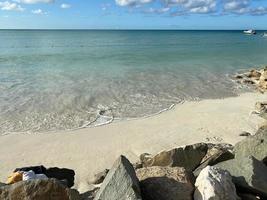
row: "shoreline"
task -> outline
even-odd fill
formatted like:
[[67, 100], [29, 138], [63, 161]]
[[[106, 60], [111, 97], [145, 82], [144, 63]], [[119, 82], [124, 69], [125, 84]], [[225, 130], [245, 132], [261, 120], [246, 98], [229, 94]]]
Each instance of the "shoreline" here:
[[[267, 95], [254, 92], [252, 93], [243, 93], [236, 97], [229, 97], [221, 99], [207, 99], [199, 101], [186, 102], [174, 106], [173, 108], [159, 114], [148, 117], [131, 120], [124, 120], [102, 126], [88, 128], [84, 128], [71, 131], [58, 131], [46, 133], [30, 134], [10, 134], [1, 136], [0, 141], [1, 151], [0, 158], [2, 165], [0, 164], [1, 169], [0, 182], [4, 182], [13, 169], [20, 167], [36, 165], [44, 165], [48, 167], [65, 167], [74, 169], [76, 173], [75, 188], [82, 192], [88, 189], [90, 181], [95, 173], [110, 167], [118, 155], [124, 154], [134, 163], [140, 154], [145, 152], [152, 153], [156, 153], [162, 150], [199, 142], [208, 142], [215, 143], [222, 142], [234, 144], [244, 138], [238, 135], [243, 131], [247, 131], [254, 134], [259, 126], [264, 120], [256, 115], [250, 115], [250, 112], [254, 110], [254, 106], [257, 101], [262, 101], [266, 99]], [[12, 141], [16, 141], [14, 147]]]

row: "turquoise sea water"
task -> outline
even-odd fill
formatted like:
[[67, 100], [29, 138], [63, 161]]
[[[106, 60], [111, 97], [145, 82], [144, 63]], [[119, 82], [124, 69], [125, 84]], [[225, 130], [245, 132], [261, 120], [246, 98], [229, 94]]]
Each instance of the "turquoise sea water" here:
[[267, 64], [267, 39], [260, 35], [252, 36], [243, 35], [241, 31], [43, 31], [32, 31], [0, 30], [0, 134], [15, 132], [37, 132], [72, 129], [104, 123], [114, 119], [121, 119], [141, 117], [156, 113], [182, 101], [209, 98], [218, 98], [236, 95], [240, 91], [228, 75], [234, 73], [238, 70]]

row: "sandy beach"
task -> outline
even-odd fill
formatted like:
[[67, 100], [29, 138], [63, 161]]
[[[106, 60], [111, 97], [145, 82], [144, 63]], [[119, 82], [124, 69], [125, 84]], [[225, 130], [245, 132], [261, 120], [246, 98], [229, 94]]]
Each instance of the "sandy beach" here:
[[0, 158], [0, 165], [1, 169], [0, 178], [0, 182], [5, 182], [7, 177], [16, 167], [20, 167], [36, 165], [43, 165], [47, 167], [64, 167], [74, 169], [76, 173], [75, 182], [75, 186], [80, 192], [87, 191], [88, 184], [95, 173], [111, 166], [116, 157], [122, 154], [126, 155], [133, 162], [137, 160], [139, 155], [145, 152], [152, 153], [178, 146], [200, 142], [222, 142], [234, 144], [244, 138], [238, 135], [245, 130], [254, 134], [263, 120], [254, 114], [250, 114], [253, 110], [256, 102], [266, 100], [267, 95], [258, 93], [246, 93], [236, 97], [211, 100], [204, 100], [197, 102], [188, 102], [175, 106], [172, 110], [147, 118], [118, 122], [99, 127], [83, 129], [72, 131], [65, 131], [53, 133], [31, 134], [11, 134], [0, 137], [0, 145], [1, 149]]

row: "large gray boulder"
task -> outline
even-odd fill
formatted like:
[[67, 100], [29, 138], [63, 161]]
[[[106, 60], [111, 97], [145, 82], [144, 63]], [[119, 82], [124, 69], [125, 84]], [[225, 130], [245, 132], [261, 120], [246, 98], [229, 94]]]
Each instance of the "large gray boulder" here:
[[48, 180], [34, 179], [36, 180], [25, 181], [21, 181], [11, 185], [8, 185], [0, 187], [0, 199], [3, 200], [48, 200], [52, 199], [69, 200], [78, 200], [80, 199], [78, 191], [69, 188], [65, 186], [55, 179], [46, 179]]
[[267, 129], [260, 129], [255, 135], [248, 137], [245, 139], [236, 144], [234, 148], [236, 158], [237, 157], [242, 158], [246, 157], [251, 156], [255, 157], [256, 159], [262, 161], [266, 159], [267, 157]]
[[187, 171], [183, 168], [177, 167], [166, 167], [154, 166], [152, 167], [148, 167], [139, 169], [138, 168], [136, 172], [139, 179], [142, 192], [142, 195], [145, 200], [191, 200], [193, 196], [194, 187], [193, 182], [194, 182], [194, 178], [192, 173]]
[[202, 170], [196, 180], [195, 186], [194, 199], [195, 200], [234, 200], [238, 199], [236, 192], [236, 189], [234, 183], [232, 182], [232, 178], [229, 172], [213, 166], [208, 166]]
[[214, 165], [222, 169], [229, 171], [233, 178], [233, 181], [238, 189], [243, 190], [247, 192], [251, 192], [267, 198], [267, 168], [264, 164], [264, 163], [256, 159], [252, 156], [248, 157], [244, 157], [242, 158], [238, 157], [234, 159], [219, 163], [220, 164]]
[[201, 170], [208, 166], [212, 166], [220, 162], [221, 162], [232, 159], [234, 158], [234, 154], [232, 152], [232, 146], [227, 144], [218, 144], [216, 145], [211, 145], [211, 146], [208, 150], [206, 155], [205, 156], [202, 160], [200, 164], [194, 171], [194, 175], [197, 176], [198, 176]]
[[163, 151], [153, 156], [145, 154], [146, 155], [141, 155], [141, 160], [143, 167], [160, 166], [180, 167], [184, 167], [187, 170], [194, 170], [200, 163], [204, 156], [205, 156], [208, 149], [208, 145], [204, 143], [197, 143], [199, 144], [189, 145], [173, 149], [168, 151]]
[[109, 171], [94, 199], [95, 200], [141, 200], [141, 191], [139, 186], [139, 182], [136, 176], [135, 171], [132, 165], [126, 157], [122, 156], [120, 156]]

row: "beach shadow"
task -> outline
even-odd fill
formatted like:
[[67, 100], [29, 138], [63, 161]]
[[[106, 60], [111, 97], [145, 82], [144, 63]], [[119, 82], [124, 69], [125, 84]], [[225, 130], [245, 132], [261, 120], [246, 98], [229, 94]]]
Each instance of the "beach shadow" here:
[[[164, 177], [152, 177], [144, 180], [140, 182], [142, 197], [145, 200], [162, 200], [160, 199], [169, 200], [174, 200], [181, 196], [181, 193], [189, 193], [189, 184], [187, 183], [178, 182], [178, 181], [172, 178]], [[193, 194], [190, 194], [192, 197], [193, 198]]]

